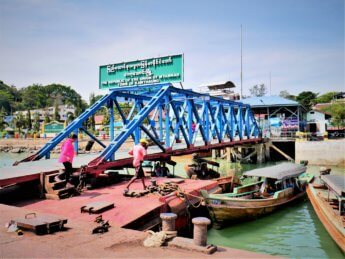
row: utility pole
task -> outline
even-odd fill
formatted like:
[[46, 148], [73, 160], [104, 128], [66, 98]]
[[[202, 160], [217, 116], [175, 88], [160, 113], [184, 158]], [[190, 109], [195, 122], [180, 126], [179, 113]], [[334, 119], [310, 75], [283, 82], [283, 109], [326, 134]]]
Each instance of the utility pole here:
[[241, 93], [240, 98], [242, 101], [243, 97], [243, 73], [242, 68], [243, 70], [242, 61], [242, 23], [241, 26], [241, 76], [240, 74], [241, 80]]

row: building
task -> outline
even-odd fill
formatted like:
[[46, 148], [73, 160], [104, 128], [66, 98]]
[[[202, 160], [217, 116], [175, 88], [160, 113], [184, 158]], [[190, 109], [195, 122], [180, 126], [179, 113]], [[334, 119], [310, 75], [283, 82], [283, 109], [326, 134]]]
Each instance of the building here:
[[[34, 109], [30, 110], [31, 118], [33, 120], [35, 116], [36, 112], [39, 116], [40, 121], [43, 121], [46, 114], [49, 114], [50, 118], [54, 117], [55, 107], [46, 107], [48, 108], [38, 109]], [[75, 112], [75, 108], [73, 105], [69, 105], [63, 104], [62, 105], [58, 105], [58, 108], [60, 117], [60, 121], [66, 121], [68, 116], [68, 114], [74, 114]], [[27, 110], [23, 111], [16, 111], [14, 114], [15, 116], [21, 113], [25, 116], [27, 116], [28, 112]]]
[[240, 98], [239, 94], [236, 93], [232, 90], [236, 87], [234, 83], [230, 81], [226, 81], [226, 82], [213, 83], [207, 84], [203, 86], [200, 86], [200, 92], [203, 93], [207, 93], [211, 95], [212, 96], [219, 97], [230, 100], [239, 100]]
[[328, 126], [329, 128], [330, 123], [329, 118], [330, 120], [331, 116], [324, 112], [316, 110], [312, 110], [307, 113], [307, 126], [306, 130], [309, 132], [314, 133], [318, 133], [322, 135], [323, 135], [326, 133]]
[[275, 138], [294, 138], [297, 131], [304, 131], [306, 124], [306, 115], [307, 111], [302, 105], [295, 101], [283, 98], [279, 96], [263, 96], [261, 97], [253, 97], [241, 100], [245, 104], [249, 104], [251, 107], [253, 113], [256, 118], [261, 129], [264, 137]]

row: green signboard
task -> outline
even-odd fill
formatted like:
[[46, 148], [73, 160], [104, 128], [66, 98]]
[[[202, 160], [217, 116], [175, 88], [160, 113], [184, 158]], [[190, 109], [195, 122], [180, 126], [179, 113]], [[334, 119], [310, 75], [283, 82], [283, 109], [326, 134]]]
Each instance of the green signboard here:
[[62, 123], [56, 122], [52, 122], [50, 123], [49, 123], [45, 125], [44, 126], [44, 132], [47, 133], [60, 133], [64, 128], [64, 124]]
[[100, 66], [100, 73], [99, 71], [100, 80], [99, 89], [105, 89], [119, 87], [164, 83], [181, 82], [183, 81], [183, 55], [172, 55], [163, 57], [140, 60]]

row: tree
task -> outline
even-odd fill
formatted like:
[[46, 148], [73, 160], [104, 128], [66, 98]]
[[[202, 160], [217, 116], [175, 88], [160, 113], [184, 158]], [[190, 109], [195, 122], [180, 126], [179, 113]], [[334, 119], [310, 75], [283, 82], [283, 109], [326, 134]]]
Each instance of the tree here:
[[75, 119], [73, 118], [75, 118], [73, 113], [69, 112], [67, 114], [66, 123], [67, 125]]
[[263, 84], [259, 84], [261, 85], [255, 85], [251, 88], [249, 89], [252, 97], [260, 97], [265, 95], [267, 91], [266, 86]]
[[285, 98], [291, 100], [295, 100], [296, 98], [296, 96], [292, 95], [286, 90], [282, 90], [281, 92], [280, 90], [279, 96], [283, 98]]
[[296, 98], [296, 100], [302, 105], [309, 111], [310, 110], [313, 103], [313, 100], [317, 97], [318, 93], [314, 93], [310, 91], [302, 91]]
[[4, 107], [1, 107], [0, 112], [0, 131], [4, 130], [4, 129], [7, 125], [7, 123], [5, 121], [6, 111]]
[[22, 113], [20, 112], [19, 112], [14, 120], [14, 124], [16, 128], [17, 128], [19, 133], [21, 133], [21, 129], [24, 127], [25, 127], [26, 120], [25, 119]]
[[332, 118], [331, 119], [331, 123], [333, 126], [340, 127], [345, 127], [345, 105], [342, 103], [333, 103], [327, 107], [323, 108], [322, 110], [330, 114]]
[[109, 125], [110, 119], [109, 112], [109, 108], [105, 107], [104, 105], [101, 110], [102, 115], [104, 115], [102, 123], [102, 125]]
[[18, 91], [15, 86], [9, 86], [0, 81], [0, 107], [3, 106], [5, 107], [7, 114], [11, 114], [12, 112], [16, 110], [17, 106], [19, 106], [21, 99], [20, 95]]
[[11, 108], [12, 105], [11, 105], [13, 101], [13, 96], [12, 98], [11, 94], [6, 91], [2, 90], [0, 90], [0, 108], [4, 108], [4, 109], [6, 113], [10, 113], [12, 109]]
[[27, 111], [26, 120], [26, 124], [28, 129], [31, 130], [32, 128], [31, 114], [30, 110]]
[[39, 113], [37, 112], [34, 113], [33, 128], [34, 132], [39, 132], [40, 130], [40, 120]]
[[59, 121], [60, 120], [59, 107], [58, 103], [58, 99], [55, 99], [54, 108], [53, 120], [55, 121]]
[[48, 112], [49, 111], [46, 111], [44, 117], [44, 123], [47, 123], [45, 124], [50, 123], [51, 119], [50, 121], [50, 116]]
[[22, 104], [24, 109], [29, 109], [44, 108], [48, 106], [49, 97], [47, 95], [44, 86], [37, 84], [33, 84], [33, 85], [20, 89], [20, 91], [22, 98]]
[[323, 94], [316, 98], [313, 102], [314, 104], [321, 103], [330, 103], [332, 101], [334, 97], [338, 92], [330, 92]]

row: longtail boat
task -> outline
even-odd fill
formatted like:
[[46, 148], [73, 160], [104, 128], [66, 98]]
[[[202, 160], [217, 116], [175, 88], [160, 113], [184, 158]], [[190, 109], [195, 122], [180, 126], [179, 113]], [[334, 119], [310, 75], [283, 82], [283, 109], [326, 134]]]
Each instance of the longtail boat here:
[[320, 184], [315, 185], [313, 184], [309, 184], [307, 189], [307, 193], [313, 207], [320, 220], [330, 235], [344, 253], [345, 253], [345, 175], [321, 175], [321, 181], [324, 185], [324, 189]]
[[304, 197], [307, 184], [312, 180], [313, 175], [307, 174], [305, 166], [291, 163], [283, 163], [278, 165], [252, 170], [243, 174], [244, 177], [250, 177], [253, 179], [252, 183], [234, 188], [232, 193], [213, 194], [209, 194], [205, 191], [201, 191], [215, 228], [220, 228], [229, 223], [247, 220], [251, 220], [272, 212], [277, 209]]

